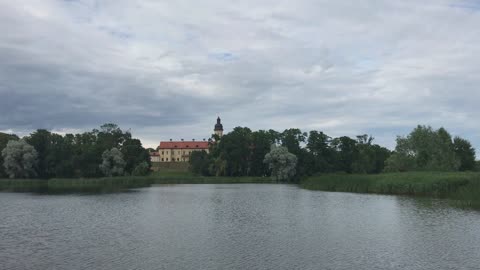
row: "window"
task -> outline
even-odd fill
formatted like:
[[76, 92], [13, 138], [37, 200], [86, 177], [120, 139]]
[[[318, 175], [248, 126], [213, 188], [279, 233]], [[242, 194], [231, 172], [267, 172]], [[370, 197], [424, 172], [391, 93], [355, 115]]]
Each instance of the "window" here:
[[177, 161], [180, 161], [179, 157], [178, 159], [177, 157]]
[[162, 158], [161, 160], [163, 163], [164, 159], [164, 158]]
[[166, 158], [166, 161], [168, 161], [168, 158]]
[[164, 151], [162, 151], [162, 155], [164, 155]]

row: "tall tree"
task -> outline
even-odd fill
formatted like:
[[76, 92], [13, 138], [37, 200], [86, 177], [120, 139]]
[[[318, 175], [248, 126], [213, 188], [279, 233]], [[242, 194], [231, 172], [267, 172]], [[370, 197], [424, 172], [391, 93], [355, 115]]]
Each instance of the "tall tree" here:
[[296, 170], [296, 174], [297, 178], [302, 176], [309, 175], [313, 172], [313, 159], [306, 149], [301, 146], [306, 143], [308, 134], [296, 128], [291, 128], [283, 131], [280, 135], [281, 145], [287, 148], [289, 152], [295, 155], [298, 160]]
[[140, 140], [136, 139], [127, 138], [123, 143], [121, 147], [121, 151], [123, 155], [125, 162], [126, 162], [125, 171], [128, 174], [132, 174], [133, 170], [139, 165], [144, 162], [146, 162], [149, 169], [151, 165], [149, 152], [145, 148], [144, 149]]
[[199, 175], [208, 175], [210, 174], [209, 167], [211, 162], [210, 161], [209, 156], [206, 151], [201, 150], [203, 151], [193, 151], [190, 156], [189, 163], [189, 168], [192, 173]]
[[294, 154], [290, 153], [286, 147], [280, 146], [272, 145], [270, 152], [265, 155], [264, 162], [268, 165], [270, 170], [272, 171], [271, 176], [277, 181], [286, 181], [292, 179], [296, 172], [297, 158]]
[[476, 157], [475, 150], [469, 141], [465, 139], [463, 139], [459, 137], [455, 137], [454, 140], [454, 148], [455, 154], [460, 163], [459, 170], [462, 171], [467, 171], [474, 170], [476, 165], [475, 162]]
[[454, 143], [452, 141], [451, 135], [443, 128], [435, 130], [428, 126], [423, 126], [419, 125], [406, 137], [397, 137], [397, 145], [394, 153], [387, 161], [386, 171], [403, 171], [420, 170], [443, 171], [454, 171], [459, 168], [460, 163], [455, 153]]
[[2, 156], [4, 160], [3, 165], [7, 174], [10, 178], [26, 178], [35, 177], [37, 174], [35, 168], [37, 165], [38, 160], [37, 159], [38, 155], [34, 147], [30, 145], [24, 140], [17, 141], [12, 140], [7, 143], [6, 147], [2, 151]]
[[313, 157], [314, 161], [314, 171], [323, 173], [330, 172], [334, 171], [335, 157], [334, 149], [330, 145], [331, 139], [332, 138], [322, 132], [314, 131], [310, 131], [308, 138], [306, 147], [309, 151]]
[[275, 143], [278, 139], [278, 136], [270, 131], [259, 130], [252, 132], [251, 137], [251, 153], [250, 166], [249, 164], [250, 170], [250, 175], [255, 176], [264, 176], [269, 174], [269, 170], [267, 165], [263, 161], [265, 156], [270, 150], [271, 145]]
[[108, 123], [101, 126], [99, 130], [95, 129], [92, 131], [97, 137], [97, 145], [103, 150], [114, 148], [119, 148], [127, 139], [131, 139], [131, 135], [130, 132], [123, 132], [118, 125], [112, 123]]
[[[222, 159], [225, 163], [225, 174], [228, 176], [247, 176], [250, 172], [251, 150], [252, 150], [251, 129], [244, 127], [236, 127], [233, 131], [227, 134], [223, 135], [217, 146], [213, 151], [213, 160], [219, 158], [218, 165]], [[222, 166], [216, 166], [217, 170], [221, 169]], [[218, 171], [214, 174], [217, 175]]]
[[351, 174], [354, 170], [353, 165], [356, 160], [357, 160], [358, 156], [358, 150], [356, 146], [357, 142], [354, 140], [346, 136], [336, 138], [332, 140], [332, 145], [336, 151], [336, 171], [343, 171]]
[[105, 176], [110, 176], [108, 177], [116, 176], [120, 176], [124, 175], [126, 162], [124, 161], [123, 156], [120, 150], [116, 148], [111, 148], [113, 149], [107, 150], [102, 154], [102, 160], [103, 160], [99, 167], [101, 169]]
[[72, 153], [70, 137], [66, 140], [60, 135], [48, 131], [44, 129], [39, 129], [34, 132], [25, 138], [28, 143], [34, 147], [38, 154], [38, 175], [40, 178], [63, 177], [71, 177], [73, 174]]
[[[19, 140], [18, 136], [17, 136], [13, 134], [9, 134], [0, 132], [0, 153], [1, 153], [6, 146], [9, 141], [12, 140]], [[0, 178], [5, 177], [6, 175], [3, 165], [4, 161], [3, 158], [4, 157], [0, 154]]]

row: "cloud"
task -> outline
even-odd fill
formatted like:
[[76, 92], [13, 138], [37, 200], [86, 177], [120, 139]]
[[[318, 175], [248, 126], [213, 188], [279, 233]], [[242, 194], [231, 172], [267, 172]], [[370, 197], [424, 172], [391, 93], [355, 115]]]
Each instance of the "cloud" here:
[[239, 1], [227, 5], [218, 0], [165, 2], [148, 0], [132, 1], [122, 0], [32, 1], [21, 0], [13, 2], [3, 1], [0, 16], [0, 129], [26, 134], [36, 128], [46, 128], [62, 132], [72, 130], [89, 130], [106, 122], [114, 122], [129, 129], [147, 145], [154, 146], [161, 140], [172, 138], [203, 138], [211, 135], [216, 115], [221, 114], [227, 131], [236, 126], [247, 126], [253, 129], [282, 129], [294, 127], [306, 130], [321, 129], [331, 136], [372, 134], [383, 144], [393, 148], [395, 136], [407, 133], [417, 124], [429, 124], [437, 127], [444, 126], [453, 133], [464, 136], [480, 148], [480, 129], [476, 122], [479, 106], [480, 36], [480, 16], [474, 1], [437, 0], [433, 1], [314, 1], [306, 0], [290, 2], [266, 1]]

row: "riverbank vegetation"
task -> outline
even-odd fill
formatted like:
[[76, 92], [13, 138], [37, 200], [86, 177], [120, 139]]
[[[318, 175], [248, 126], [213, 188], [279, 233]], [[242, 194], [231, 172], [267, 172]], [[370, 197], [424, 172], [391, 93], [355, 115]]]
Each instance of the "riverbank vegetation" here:
[[371, 175], [349, 174], [328, 174], [306, 178], [300, 182], [300, 186], [305, 189], [316, 190], [342, 192], [369, 193], [422, 196], [445, 198], [449, 199], [463, 205], [480, 207], [480, 173], [476, 172], [407, 172], [405, 173], [387, 173]]
[[[279, 145], [286, 148], [290, 154], [294, 155], [298, 161], [295, 166], [295, 172], [289, 180], [296, 181], [312, 175], [330, 173], [363, 174], [377, 174], [385, 172], [442, 171], [446, 172], [463, 171], [472, 171], [476, 169], [475, 150], [468, 140], [458, 137], [453, 137], [443, 128], [435, 130], [427, 126], [417, 126], [409, 135], [397, 137], [397, 146], [393, 151], [374, 143], [374, 137], [366, 135], [360, 135], [353, 138], [345, 136], [333, 138], [322, 132], [317, 131], [303, 132], [298, 129], [288, 129], [280, 133], [273, 130], [266, 131], [262, 130], [253, 131], [245, 127], [238, 127], [221, 138], [214, 138], [219, 142], [212, 145], [209, 154], [198, 152], [192, 155], [190, 162], [192, 172], [201, 175], [228, 176], [268, 176], [274, 171], [268, 158], [272, 145]], [[276, 168], [278, 172], [282, 168]]]
[[82, 193], [86, 192], [99, 193], [104, 193], [128, 190], [134, 188], [148, 187], [157, 184], [229, 184], [252, 183], [273, 183], [272, 179], [268, 177], [208, 177], [195, 175], [189, 172], [169, 171], [155, 172], [145, 176], [130, 176], [112, 177], [84, 178], [76, 179], [68, 178], [36, 179], [0, 179], [0, 191], [27, 192], [54, 193]]
[[359, 135], [354, 139], [346, 136], [333, 138], [319, 131], [302, 132], [298, 129], [288, 129], [282, 132], [260, 130], [255, 132], [245, 127], [238, 127], [221, 138], [213, 136], [210, 152], [193, 152], [190, 159], [189, 172], [163, 168], [160, 172], [150, 172], [149, 150], [143, 147], [140, 141], [113, 124], [105, 124], [98, 129], [79, 134], [60, 135], [44, 130], [38, 130], [22, 139], [15, 135], [0, 133], [0, 190], [8, 191], [58, 193], [97, 192], [114, 192], [160, 184], [202, 184], [296, 182], [303, 188], [313, 190], [387, 194], [423, 196], [446, 198], [463, 206], [480, 207], [480, 173], [476, 172], [475, 150], [468, 140], [458, 137], [453, 138], [444, 128], [435, 130], [427, 126], [419, 126], [406, 136], [399, 136], [394, 152], [374, 143], [373, 136]]
[[61, 135], [42, 129], [37, 130], [29, 135], [21, 138], [15, 135], [0, 133], [0, 164], [0, 178], [38, 178], [42, 179], [59, 178], [80, 178], [127, 175], [145, 175], [149, 173], [150, 163], [149, 153], [142, 145], [139, 139], [132, 138], [130, 131], [122, 131], [116, 124], [105, 124], [98, 129], [78, 134], [71, 134]]

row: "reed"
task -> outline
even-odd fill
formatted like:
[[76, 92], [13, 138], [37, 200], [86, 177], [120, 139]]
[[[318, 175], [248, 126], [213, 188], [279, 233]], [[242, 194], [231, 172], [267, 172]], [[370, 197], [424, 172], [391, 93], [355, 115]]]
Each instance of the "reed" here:
[[472, 172], [410, 172], [406, 173], [390, 173], [373, 175], [339, 174], [328, 174], [311, 177], [301, 181], [300, 186], [307, 189], [314, 190], [367, 193], [407, 195], [447, 198], [462, 204], [473, 206], [480, 205], [480, 173]]
[[135, 188], [148, 187], [154, 184], [206, 184], [235, 183], [270, 183], [273, 181], [268, 177], [212, 177], [196, 176], [186, 172], [178, 172], [171, 171], [160, 173], [153, 173], [147, 176], [135, 176], [92, 178], [64, 179], [58, 179], [56, 178], [47, 180], [33, 179], [0, 179], [0, 191], [27, 192], [52, 193], [101, 193], [116, 192]]

